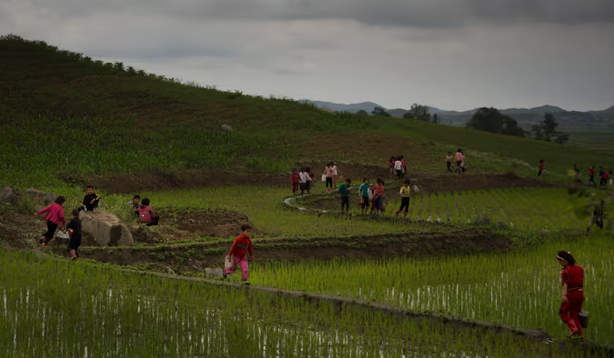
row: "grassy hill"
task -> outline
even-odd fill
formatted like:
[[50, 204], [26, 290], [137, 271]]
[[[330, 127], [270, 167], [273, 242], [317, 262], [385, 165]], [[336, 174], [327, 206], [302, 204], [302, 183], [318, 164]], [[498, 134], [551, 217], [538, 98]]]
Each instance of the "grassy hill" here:
[[[535, 141], [401, 119], [390, 119], [328, 113], [309, 105], [282, 98], [266, 98], [183, 84], [173, 79], [146, 73], [120, 63], [105, 63], [37, 41], [28, 41], [8, 34], [0, 40], [0, 184], [51, 186], [75, 177], [85, 178], [154, 172], [230, 170], [249, 173], [285, 174], [298, 163], [320, 163], [331, 160], [355, 164], [384, 166], [389, 156], [403, 154], [409, 161], [411, 170], [418, 172], [443, 171], [445, 152], [461, 147], [467, 150], [469, 168], [479, 172], [498, 172], [514, 170], [531, 176], [538, 160], [544, 158], [550, 169], [562, 174], [575, 163], [581, 165], [612, 165], [611, 157], [605, 153]], [[230, 133], [219, 130], [223, 123], [235, 128]]]

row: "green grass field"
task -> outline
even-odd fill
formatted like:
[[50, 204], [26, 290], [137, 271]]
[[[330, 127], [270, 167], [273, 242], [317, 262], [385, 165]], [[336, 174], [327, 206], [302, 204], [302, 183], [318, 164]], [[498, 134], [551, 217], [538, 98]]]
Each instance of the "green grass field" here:
[[[262, 292], [210, 285], [203, 282], [156, 277], [86, 260], [72, 262], [55, 255], [0, 249], [0, 296], [0, 340], [0, 344], [10, 357], [220, 356], [237, 357], [589, 357], [610, 355], [592, 349], [601, 345], [613, 345], [614, 327], [611, 305], [614, 300], [611, 238], [602, 233], [585, 234], [587, 220], [573, 215], [578, 205], [563, 188], [516, 188], [426, 193], [413, 197], [407, 220], [387, 220], [399, 203], [396, 197], [389, 202], [386, 220], [302, 212], [282, 204], [291, 191], [288, 186], [225, 185], [203, 188], [140, 191], [141, 197], [149, 197], [154, 208], [220, 208], [238, 211], [256, 226], [256, 252], [277, 239], [296, 243], [281, 247], [285, 250], [309, 250], [297, 240], [332, 238], [321, 244], [352, 248], [352, 237], [377, 236], [423, 233], [445, 234], [462, 228], [483, 228], [513, 241], [511, 251], [487, 254], [348, 259], [253, 262], [250, 270], [253, 284], [347, 296], [422, 311], [440, 312], [468, 318], [542, 329], [561, 340], [567, 332], [557, 315], [559, 282], [555, 251], [570, 249], [586, 271], [586, 309], [592, 313], [586, 346], [547, 344], [510, 334], [413, 319], [322, 301], [297, 300]], [[118, 63], [105, 63], [42, 43], [7, 36], [0, 38], [0, 185], [49, 190], [67, 197], [66, 209], [77, 207], [83, 195], [83, 185], [94, 179], [138, 175], [229, 171], [236, 174], [284, 176], [297, 164], [337, 161], [349, 166], [385, 166], [390, 155], [405, 155], [412, 173], [424, 177], [445, 171], [445, 153], [463, 147], [471, 174], [513, 173], [534, 178], [538, 159], [545, 159], [549, 181], [570, 183], [568, 171], [574, 164], [614, 167], [611, 153], [410, 120], [328, 113], [284, 98], [265, 98], [183, 84]], [[126, 204], [131, 194], [106, 195], [102, 189], [104, 208], [127, 221], [134, 220]], [[177, 244], [212, 246], [217, 254], [232, 239], [203, 237]], [[31, 217], [35, 204], [25, 202], [17, 209]], [[223, 123], [236, 129], [230, 133], [219, 130]], [[157, 248], [139, 244], [133, 251]], [[310, 198], [299, 201], [313, 209]], [[11, 217], [1, 207], [0, 219]], [[124, 248], [115, 248], [120, 257]]]

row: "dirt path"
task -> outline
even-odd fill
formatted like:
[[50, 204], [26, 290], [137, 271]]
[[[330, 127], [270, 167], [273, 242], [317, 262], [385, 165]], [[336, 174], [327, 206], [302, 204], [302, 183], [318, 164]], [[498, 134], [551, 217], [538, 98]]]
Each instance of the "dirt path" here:
[[[140, 175], [130, 175], [109, 177], [77, 178], [64, 178], [64, 180], [72, 183], [89, 184], [110, 194], [130, 194], [149, 191], [203, 187], [212, 187], [234, 185], [286, 185], [290, 188], [289, 175], [274, 175], [263, 173], [245, 173], [238, 171], [213, 172], [189, 170], [170, 173], [156, 172], [145, 173]], [[414, 174], [410, 173], [406, 176], [428, 192], [506, 188], [507, 187], [551, 187], [555, 184], [520, 177], [512, 173], [504, 174], [467, 174], [459, 175], [446, 173], [440, 174]], [[360, 165], [359, 164], [339, 164], [339, 169], [345, 178], [351, 178], [354, 184], [360, 184], [364, 178], [374, 179], [381, 178], [388, 182], [393, 181], [386, 168], [381, 167]], [[300, 166], [311, 167], [314, 174], [314, 179], [318, 182], [325, 163], [310, 162]]]

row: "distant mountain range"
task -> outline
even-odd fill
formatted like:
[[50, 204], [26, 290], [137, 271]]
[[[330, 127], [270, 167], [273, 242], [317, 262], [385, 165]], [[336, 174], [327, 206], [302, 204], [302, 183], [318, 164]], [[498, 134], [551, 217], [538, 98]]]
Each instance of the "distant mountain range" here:
[[[546, 112], [553, 113], [562, 128], [568, 128], [580, 126], [584, 123], [591, 122], [614, 122], [614, 105], [606, 110], [581, 112], [582, 111], [568, 111], [557, 106], [547, 105], [531, 108], [518, 108], [500, 109], [501, 113], [508, 115], [518, 121], [521, 126], [527, 127], [542, 121]], [[344, 111], [354, 113], [363, 110], [370, 114], [375, 107], [380, 107], [385, 108], [392, 117], [402, 118], [408, 110], [403, 108], [389, 109], [373, 102], [366, 102], [351, 104], [344, 104], [322, 101], [300, 100], [298, 102], [311, 103], [324, 110], [337, 111]], [[456, 126], [464, 126], [469, 119], [473, 116], [477, 109], [464, 111], [444, 110], [434, 107], [429, 107], [431, 114], [437, 114], [441, 123]]]

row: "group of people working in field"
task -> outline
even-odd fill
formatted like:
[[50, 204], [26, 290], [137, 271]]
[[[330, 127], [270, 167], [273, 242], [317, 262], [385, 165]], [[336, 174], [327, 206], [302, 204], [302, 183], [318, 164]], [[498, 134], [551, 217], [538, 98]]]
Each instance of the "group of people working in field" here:
[[[80, 247], [82, 239], [82, 225], [80, 215], [80, 211], [91, 212], [95, 212], [99, 205], [101, 198], [94, 190], [92, 185], [86, 187], [86, 194], [79, 207], [71, 211], [71, 220], [67, 225], [64, 213], [64, 204], [66, 200], [64, 196], [58, 196], [53, 203], [34, 214], [34, 216], [45, 214], [44, 219], [47, 225], [47, 230], [40, 238], [40, 245], [46, 249], [58, 230], [68, 233], [70, 255], [73, 260], [78, 258], [78, 248]], [[128, 206], [132, 208], [135, 216], [140, 222], [149, 226], [158, 224], [159, 217], [150, 206], [150, 201], [147, 197], [142, 200], [139, 195], [135, 195], [132, 200], [128, 202]]]

